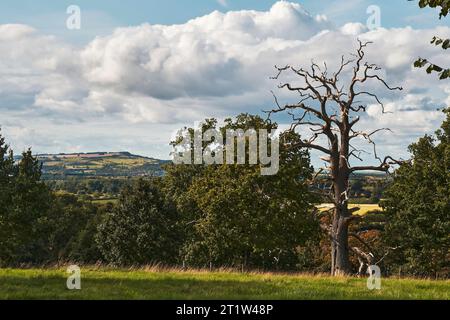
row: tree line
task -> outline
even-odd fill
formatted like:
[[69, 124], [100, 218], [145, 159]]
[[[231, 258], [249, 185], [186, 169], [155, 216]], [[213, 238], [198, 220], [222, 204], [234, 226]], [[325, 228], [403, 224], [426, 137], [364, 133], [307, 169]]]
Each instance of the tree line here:
[[[261, 176], [259, 165], [166, 165], [164, 177], [144, 178], [122, 188], [117, 204], [97, 205], [73, 195], [52, 192], [41, 180], [41, 166], [30, 150], [26, 151], [19, 162], [14, 161], [14, 154], [0, 135], [0, 267], [15, 266], [42, 265], [70, 262], [81, 264], [103, 263], [118, 266], [142, 265], [158, 263], [170, 266], [203, 267], [232, 267], [247, 270], [251, 269], [289, 271], [329, 272], [331, 265], [330, 240], [322, 225], [331, 223], [330, 216], [314, 207], [324, 199], [308, 186], [315, 175], [308, 149], [300, 145], [301, 137], [293, 131], [288, 131], [280, 136], [280, 171], [275, 176]], [[349, 246], [359, 239], [368, 245], [375, 256], [374, 263], [378, 263], [386, 274], [448, 277], [450, 271], [448, 266], [450, 242], [450, 112], [446, 110], [447, 119], [434, 136], [425, 136], [409, 147], [412, 161], [401, 164], [394, 174], [391, 184], [383, 195], [384, 212], [368, 214], [350, 228], [349, 232], [358, 236], [350, 241]], [[216, 119], [208, 119], [203, 123], [204, 129], [276, 129], [277, 124], [254, 115], [243, 114], [228, 120], [220, 128]], [[356, 273], [360, 266], [359, 256], [353, 253], [350, 257], [351, 271]]]

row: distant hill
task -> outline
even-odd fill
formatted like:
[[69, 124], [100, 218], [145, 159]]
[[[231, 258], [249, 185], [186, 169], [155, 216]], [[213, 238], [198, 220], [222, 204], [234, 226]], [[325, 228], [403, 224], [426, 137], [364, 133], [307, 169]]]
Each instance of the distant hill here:
[[49, 180], [52, 179], [63, 179], [69, 177], [126, 177], [149, 176], [160, 176], [164, 173], [161, 166], [169, 161], [151, 158], [132, 154], [128, 152], [92, 152], [92, 153], [50, 154], [41, 154], [37, 155], [38, 160], [43, 163], [43, 179]]

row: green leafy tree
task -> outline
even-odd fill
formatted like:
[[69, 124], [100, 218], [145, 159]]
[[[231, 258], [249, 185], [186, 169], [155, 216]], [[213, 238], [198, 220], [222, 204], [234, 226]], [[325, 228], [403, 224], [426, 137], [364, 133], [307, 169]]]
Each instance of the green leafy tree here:
[[1, 206], [0, 209], [5, 208], [7, 204], [5, 200], [7, 199], [10, 194], [10, 191], [12, 183], [12, 178], [14, 177], [16, 168], [14, 164], [14, 159], [12, 151], [6, 143], [4, 138], [1, 134], [0, 130], [0, 202]]
[[77, 197], [67, 194], [53, 194], [41, 180], [41, 163], [32, 154], [31, 150], [24, 152], [18, 162], [14, 161], [13, 151], [6, 144], [4, 138], [0, 135], [0, 266], [15, 266], [23, 264], [38, 264], [71, 260], [79, 262], [94, 262], [99, 260], [100, 254], [93, 240], [95, 227], [99, 219], [98, 209], [90, 203], [80, 201]]
[[386, 198], [383, 202], [388, 220], [384, 237], [387, 245], [398, 249], [391, 256], [391, 262], [396, 265], [402, 267], [403, 271], [415, 275], [434, 275], [443, 272], [449, 273], [448, 262], [450, 258], [450, 110], [446, 109], [447, 118], [440, 130], [436, 132], [436, 137], [428, 136], [423, 137], [416, 143], [411, 145], [409, 149], [412, 154], [412, 163], [404, 164], [396, 171], [394, 181], [385, 194]]
[[[312, 174], [308, 152], [300, 147], [289, 147], [300, 141], [298, 135], [290, 133], [282, 137], [282, 146], [280, 152], [280, 171], [275, 176], [262, 176], [260, 165], [219, 164], [207, 166], [199, 165], [197, 169], [189, 165], [171, 166], [165, 179], [169, 182], [174, 181], [173, 175], [184, 177], [184, 196], [179, 198], [183, 218], [187, 231], [182, 253], [183, 258], [189, 265], [202, 266], [213, 264], [217, 266], [239, 266], [275, 269], [296, 269], [298, 262], [298, 248], [319, 233], [318, 224], [313, 217], [312, 197], [305, 182]], [[224, 126], [219, 128], [214, 118], [206, 122], [206, 128], [214, 128], [221, 131], [224, 137], [227, 129], [241, 129], [245, 131], [249, 129], [276, 129], [277, 125], [264, 120], [257, 116], [241, 114], [235, 120], [227, 119]]]
[[138, 180], [134, 185], [125, 187], [120, 196], [119, 204], [114, 208], [112, 212], [106, 215], [104, 220], [99, 225], [96, 239], [101, 252], [107, 261], [114, 264], [123, 265], [160, 263], [171, 264], [177, 261], [179, 242], [179, 234], [176, 229], [177, 223], [177, 213], [173, 204], [165, 200], [161, 192], [159, 183], [156, 178], [152, 180]]
[[40, 244], [39, 248], [35, 248], [35, 255], [40, 249], [39, 256], [40, 260], [44, 262], [63, 261], [69, 261], [79, 263], [95, 263], [102, 258], [94, 239], [97, 225], [101, 216], [100, 211], [96, 206], [89, 202], [80, 201], [75, 195], [61, 193], [63, 194], [53, 194], [51, 203], [51, 207], [44, 215], [40, 217], [38, 226], [39, 230], [37, 239]]
[[[1, 238], [0, 260], [2, 264], [8, 264], [31, 263], [37, 262], [40, 243], [40, 238], [39, 227], [41, 219], [48, 211], [51, 205], [51, 194], [47, 187], [40, 181], [41, 173], [41, 165], [32, 154], [30, 149], [22, 154], [22, 158], [17, 165], [13, 164], [12, 167], [7, 173], [9, 182], [6, 192], [6, 198], [3, 199], [2, 211], [0, 216]], [[11, 152], [9, 157], [6, 161], [10, 162], [13, 157]], [[11, 168], [8, 163], [7, 167]]]
[[[192, 184], [194, 179], [202, 176], [207, 166], [191, 164], [181, 164], [175, 165], [171, 162], [162, 167], [166, 173], [162, 181], [163, 194], [167, 201], [173, 202], [176, 207], [179, 217], [177, 229], [185, 251], [186, 243], [196, 237], [195, 228], [195, 223], [199, 217], [200, 210], [196, 202], [192, 199], [188, 193], [189, 188]], [[201, 124], [202, 132], [216, 127], [217, 123], [216, 119], [207, 119]], [[180, 134], [175, 140], [170, 143], [174, 148], [182, 141], [181, 131]], [[185, 128], [192, 139], [194, 134], [193, 128]], [[206, 148], [206, 143], [203, 143], [203, 148]]]
[[5, 264], [5, 260], [9, 260], [14, 248], [11, 247], [9, 235], [13, 226], [11, 222], [8, 218], [11, 208], [11, 199], [14, 192], [13, 187], [14, 178], [16, 174], [16, 167], [14, 164], [13, 152], [6, 143], [0, 131], [0, 265]]

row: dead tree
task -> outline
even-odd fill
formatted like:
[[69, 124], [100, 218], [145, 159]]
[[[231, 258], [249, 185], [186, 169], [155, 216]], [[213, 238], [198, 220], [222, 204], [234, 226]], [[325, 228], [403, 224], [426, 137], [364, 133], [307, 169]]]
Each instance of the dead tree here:
[[[332, 275], [350, 274], [351, 270], [349, 259], [350, 250], [361, 259], [373, 261], [373, 254], [366, 254], [360, 248], [349, 247], [349, 226], [357, 217], [352, 214], [355, 210], [350, 210], [348, 206], [349, 178], [352, 173], [359, 171], [378, 171], [387, 172], [391, 166], [400, 162], [391, 157], [379, 158], [376, 151], [376, 144], [372, 138], [378, 132], [390, 129], [384, 128], [369, 132], [356, 130], [355, 127], [360, 120], [360, 115], [366, 111], [366, 105], [356, 100], [363, 96], [376, 102], [384, 113], [384, 106], [377, 95], [364, 89], [364, 85], [371, 81], [376, 81], [389, 90], [402, 90], [402, 87], [390, 87], [379, 74], [380, 68], [374, 64], [365, 63], [365, 49], [370, 42], [364, 43], [358, 40], [358, 50], [347, 60], [343, 55], [337, 71], [329, 75], [326, 63], [321, 67], [312, 61], [310, 69], [296, 68], [291, 66], [277, 67], [277, 75], [272, 79], [280, 79], [281, 75], [288, 72], [299, 80], [300, 84], [284, 83], [279, 85], [279, 89], [286, 89], [300, 95], [300, 102], [293, 104], [281, 105], [274, 93], [276, 108], [268, 112], [270, 117], [273, 113], [287, 112], [292, 118], [291, 130], [295, 130], [301, 126], [308, 126], [312, 133], [311, 137], [301, 142], [296, 146], [317, 150], [324, 154], [323, 160], [327, 163], [326, 168], [331, 180], [330, 198], [334, 204], [334, 209], [332, 213], [332, 224], [326, 227], [331, 239], [331, 247]], [[351, 166], [352, 161], [356, 160], [363, 161], [361, 154], [362, 150], [358, 150], [351, 142], [358, 137], [362, 138], [372, 145], [375, 158], [379, 160], [380, 165], [358, 166]], [[319, 143], [321, 137], [328, 143]]]

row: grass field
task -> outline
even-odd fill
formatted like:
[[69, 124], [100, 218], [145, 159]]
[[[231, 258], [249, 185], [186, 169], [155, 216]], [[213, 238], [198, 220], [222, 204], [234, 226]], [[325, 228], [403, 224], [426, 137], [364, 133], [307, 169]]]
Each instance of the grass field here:
[[0, 299], [145, 299], [270, 299], [274, 300], [285, 299], [289, 300], [340, 299], [450, 299], [450, 281], [415, 280], [409, 279], [382, 279], [382, 289], [371, 291], [367, 289], [367, 280], [363, 278], [332, 278], [324, 276], [265, 274], [252, 273], [244, 274], [229, 272], [213, 272], [191, 271], [187, 272], [147, 270], [122, 270], [102, 269], [98, 270], [92, 269], [82, 269], [81, 282], [82, 289], [73, 291], [66, 289], [66, 274], [64, 269], [41, 270], [37, 269], [24, 270], [10, 269], [0, 269]]
[[104, 205], [109, 203], [113, 204], [117, 204], [119, 201], [119, 199], [95, 199], [97, 200], [93, 200], [92, 203], [100, 205]]

